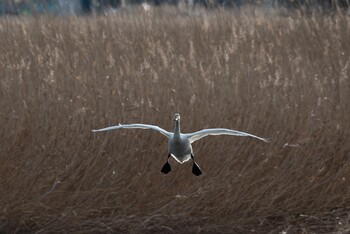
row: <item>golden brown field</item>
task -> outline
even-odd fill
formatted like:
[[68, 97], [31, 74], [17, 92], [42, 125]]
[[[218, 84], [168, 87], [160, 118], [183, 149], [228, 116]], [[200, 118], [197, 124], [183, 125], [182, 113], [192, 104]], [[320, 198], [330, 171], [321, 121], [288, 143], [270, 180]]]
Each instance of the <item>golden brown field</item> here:
[[[80, 233], [348, 233], [350, 229], [350, 18], [339, 13], [328, 15], [271, 12], [267, 14], [258, 9], [244, 9], [240, 12], [219, 10], [189, 14], [164, 7], [148, 12], [137, 11], [107, 16], [65, 19], [50, 17], [0, 18], [0, 232]], [[167, 130], [172, 130], [172, 115], [176, 111], [182, 115], [182, 132], [190, 132], [209, 127], [224, 127], [244, 131], [272, 139], [268, 144], [249, 138], [224, 136], [208, 137], [194, 143], [194, 152], [204, 174], [196, 178], [191, 172], [191, 162], [181, 165], [171, 160], [172, 170], [167, 176], [159, 172], [167, 157], [166, 138], [157, 132], [142, 130], [122, 130], [105, 133], [92, 133], [91, 129], [122, 123], [142, 123], [155, 124]]]

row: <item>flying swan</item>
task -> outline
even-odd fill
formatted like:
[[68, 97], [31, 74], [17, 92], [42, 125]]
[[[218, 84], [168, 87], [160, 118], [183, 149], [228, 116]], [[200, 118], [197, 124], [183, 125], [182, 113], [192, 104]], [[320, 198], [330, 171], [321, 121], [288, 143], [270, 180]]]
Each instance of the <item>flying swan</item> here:
[[167, 161], [160, 171], [165, 174], [171, 172], [171, 167], [168, 161], [171, 155], [177, 162], [181, 164], [191, 159], [193, 162], [192, 173], [197, 176], [201, 175], [202, 173], [201, 169], [195, 161], [193, 151], [191, 144], [196, 141], [206, 136], [213, 135], [224, 135], [245, 136], [252, 137], [263, 141], [268, 143], [268, 139], [259, 137], [251, 134], [239, 131], [228, 129], [222, 128], [204, 129], [196, 132], [184, 134], [180, 132], [180, 115], [176, 113], [174, 116], [175, 127], [174, 128], [174, 133], [165, 130], [159, 127], [154, 125], [140, 124], [121, 124], [91, 131], [96, 132], [108, 131], [117, 129], [132, 128], [151, 129], [159, 132], [169, 138], [168, 143], [168, 156]]

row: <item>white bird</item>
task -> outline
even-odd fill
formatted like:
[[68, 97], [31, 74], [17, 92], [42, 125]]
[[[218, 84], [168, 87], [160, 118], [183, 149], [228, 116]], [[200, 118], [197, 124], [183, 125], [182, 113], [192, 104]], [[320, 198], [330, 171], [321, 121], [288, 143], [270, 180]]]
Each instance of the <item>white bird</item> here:
[[165, 174], [171, 172], [171, 167], [168, 161], [171, 155], [177, 162], [181, 164], [191, 159], [193, 162], [192, 173], [198, 176], [202, 174], [201, 169], [195, 161], [193, 151], [191, 144], [196, 141], [206, 136], [213, 135], [226, 135], [243, 136], [247, 136], [255, 138], [263, 141], [268, 143], [268, 139], [259, 137], [251, 134], [239, 131], [228, 129], [222, 128], [204, 129], [196, 132], [184, 134], [180, 132], [180, 115], [176, 113], [174, 116], [175, 127], [174, 128], [174, 132], [169, 132], [159, 127], [154, 125], [142, 124], [126, 124], [113, 126], [95, 130], [91, 131], [96, 132], [108, 131], [117, 129], [132, 128], [151, 129], [155, 130], [168, 137], [168, 157], [167, 161], [160, 171]]

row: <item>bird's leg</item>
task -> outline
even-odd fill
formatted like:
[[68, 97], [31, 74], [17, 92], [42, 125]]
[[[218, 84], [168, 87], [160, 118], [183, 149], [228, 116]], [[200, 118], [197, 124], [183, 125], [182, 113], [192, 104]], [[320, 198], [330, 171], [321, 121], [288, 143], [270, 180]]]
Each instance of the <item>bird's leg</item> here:
[[191, 157], [193, 162], [192, 173], [197, 176], [201, 175], [202, 173], [201, 169], [200, 168], [196, 162], [195, 162], [193, 154], [191, 154]]
[[170, 172], [171, 171], [171, 167], [169, 163], [169, 159], [171, 155], [169, 154], [168, 153], [168, 158], [166, 163], [164, 165], [161, 170], [162, 173], [166, 174]]

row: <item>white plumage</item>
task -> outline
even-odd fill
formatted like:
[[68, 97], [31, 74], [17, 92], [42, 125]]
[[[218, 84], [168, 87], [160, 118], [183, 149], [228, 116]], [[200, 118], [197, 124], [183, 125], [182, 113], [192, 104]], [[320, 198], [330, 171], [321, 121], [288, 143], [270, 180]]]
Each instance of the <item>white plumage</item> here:
[[[235, 130], [228, 129], [222, 128], [204, 129], [196, 132], [184, 134], [180, 132], [180, 115], [175, 113], [174, 118], [175, 125], [174, 132], [169, 132], [159, 127], [154, 125], [142, 124], [121, 124], [91, 131], [96, 132], [109, 131], [111, 130], [136, 128], [145, 129], [150, 129], [155, 130], [159, 132], [168, 138], [168, 159], [171, 155], [178, 163], [184, 163], [192, 158], [193, 162], [193, 166], [192, 171], [197, 176], [203, 173], [201, 171], [197, 164], [194, 160], [193, 150], [191, 144], [192, 143], [206, 136], [213, 135], [224, 135], [243, 136], [252, 137], [263, 141], [268, 143], [268, 139], [259, 137], [251, 134]], [[161, 171], [166, 174], [171, 171], [171, 167], [167, 159], [167, 161]]]

